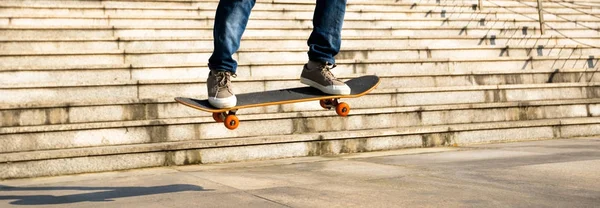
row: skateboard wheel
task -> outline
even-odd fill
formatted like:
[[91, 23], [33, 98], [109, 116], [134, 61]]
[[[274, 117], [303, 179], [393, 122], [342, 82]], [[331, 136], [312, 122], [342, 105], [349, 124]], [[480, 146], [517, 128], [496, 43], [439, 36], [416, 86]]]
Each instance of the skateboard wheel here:
[[348, 104], [344, 102], [340, 102], [336, 107], [336, 113], [340, 116], [344, 117], [348, 115], [350, 111], [350, 108]]
[[227, 115], [224, 122], [225, 127], [231, 130], [232, 130], [236, 129], [239, 125], [239, 119], [234, 115]]
[[329, 100], [320, 100], [320, 102], [319, 102], [321, 107], [325, 109], [330, 109], [331, 101]]
[[221, 116], [221, 113], [213, 113], [212, 115], [214, 120], [217, 122], [223, 122], [223, 120]]

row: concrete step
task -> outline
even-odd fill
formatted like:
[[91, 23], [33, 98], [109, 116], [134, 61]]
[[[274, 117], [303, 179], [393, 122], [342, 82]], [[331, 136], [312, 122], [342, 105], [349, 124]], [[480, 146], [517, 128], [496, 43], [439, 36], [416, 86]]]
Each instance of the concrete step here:
[[[191, 140], [210, 140], [214, 139], [289, 134], [301, 134], [318, 132], [392, 128], [428, 125], [441, 125], [488, 122], [529, 120], [555, 118], [565, 118], [598, 116], [600, 109], [597, 96], [595, 99], [578, 99], [514, 101], [502, 101], [487, 103], [478, 102], [457, 104], [447, 103], [435, 103], [428, 105], [417, 105], [406, 107], [398, 107], [354, 109], [348, 118], [339, 117], [332, 111], [322, 110], [282, 113], [247, 113], [243, 109], [237, 113], [241, 123], [239, 128], [234, 131], [228, 130], [220, 123], [216, 123], [208, 113], [197, 111], [193, 114], [185, 117], [142, 120], [50, 125], [11, 127], [0, 128], [0, 140], [3, 144], [0, 148], [0, 153], [83, 147], [168, 142]], [[398, 94], [398, 102], [413, 101], [401, 99], [416, 96]], [[444, 98], [454, 96], [458, 94], [445, 93]], [[465, 98], [469, 92], [463, 92], [461, 97]], [[350, 103], [352, 107], [353, 99], [347, 99]], [[311, 106], [319, 106], [314, 101]], [[277, 124], [277, 128], [269, 127]], [[388, 98], [384, 102], [391, 102]], [[176, 107], [186, 108], [180, 105]]]
[[[45, 52], [66, 51], [106, 51], [117, 50], [134, 51], [198, 49], [212, 49], [213, 45], [212, 37], [143, 37], [121, 38], [67, 38], [57, 37], [53, 39], [28, 38], [14, 39], [20, 37], [9, 37], [5, 39], [0, 39], [0, 51], [8, 52], [17, 51]], [[540, 45], [576, 45], [591, 46], [600, 45], [600, 36], [581, 37], [576, 38], [570, 37], [542, 35], [531, 35], [520, 37], [487, 35], [478, 37], [472, 36], [455, 36], [439, 37], [428, 35], [430, 36], [389, 36], [385, 37], [377, 36], [344, 36], [342, 51], [346, 48], [362, 48], [385, 47], [449, 47], [480, 46], [519, 46], [536, 47]], [[244, 37], [240, 51], [246, 51], [257, 48], [282, 49], [297, 49], [306, 48], [306, 36], [286, 36], [284, 37]]]
[[[2, 109], [17, 110], [6, 114], [8, 123], [22, 123], [19, 109], [60, 107], [59, 111], [37, 111], [36, 114], [45, 118], [56, 116], [58, 122], [65, 122], [65, 115], [68, 115], [69, 109], [74, 106], [130, 104], [135, 103], [145, 104], [160, 102], [171, 102], [174, 97], [182, 96], [203, 98], [207, 96], [204, 80], [157, 80], [155, 81], [124, 81], [108, 83], [100, 83], [82, 84], [73, 86], [57, 83], [51, 85], [27, 87], [3, 87], [0, 91], [2, 95], [0, 99]], [[389, 107], [440, 104], [451, 104], [506, 101], [524, 101], [558, 99], [572, 99], [595, 98], [599, 95], [596, 82], [560, 83], [502, 85], [467, 85], [470, 80], [464, 81], [457, 77], [444, 77], [439, 79], [465, 84], [447, 85], [443, 87], [427, 87], [407, 88], [408, 83], [397, 83], [395, 79], [389, 84], [384, 84], [371, 95], [382, 101], [378, 107]], [[296, 79], [283, 80], [275, 81], [250, 81], [240, 82], [234, 90], [238, 93], [253, 92], [291, 87], [302, 86]], [[306, 104], [290, 105], [292, 110], [299, 110], [315, 109]], [[509, 83], [519, 77], [507, 77], [508, 81], [496, 80], [491, 76], [487, 82]], [[382, 100], [397, 100], [389, 106]], [[116, 108], [116, 115], [126, 115], [118, 112], [128, 109]], [[564, 79], [573, 79], [578, 80], [591, 77], [572, 77]], [[373, 105], [358, 105], [359, 108], [367, 108]], [[485, 78], [472, 81], [486, 83]], [[277, 112], [286, 108], [276, 107]], [[555, 81], [551, 76], [545, 79]], [[428, 81], [430, 85], [437, 80]], [[164, 115], [177, 115], [177, 113], [172, 113]], [[398, 99], [399, 95], [406, 99]], [[99, 115], [100, 119], [106, 116]]]
[[[87, 123], [94, 122], [123, 121], [178, 118], [198, 115], [198, 111], [185, 107], [173, 102], [172, 97], [166, 96], [162, 98], [151, 98], [139, 100], [120, 101], [120, 103], [102, 102], [74, 103], [55, 103], [32, 105], [7, 105], [0, 109], [0, 126], [4, 127]], [[360, 109], [393, 107], [397, 105], [383, 102], [379, 103], [368, 102], [370, 100], [379, 99], [388, 100], [394, 92], [384, 89], [392, 89], [401, 88], [406, 91], [423, 88], [439, 89], [449, 94], [456, 93], [451, 90], [473, 91], [474, 95], [480, 96], [481, 91], [489, 97], [486, 93], [491, 93], [488, 88], [500, 85], [518, 85], [535, 86], [531, 84], [560, 83], [577, 83], [600, 82], [600, 77], [594, 76], [595, 71], [582, 69], [574, 70], [550, 71], [529, 71], [470, 73], [415, 74], [391, 76], [381, 76], [382, 82], [378, 88], [383, 90], [381, 94], [350, 100], [353, 109]], [[239, 78], [234, 81], [235, 89], [257, 89], [256, 85], [262, 85], [266, 87], [257, 90], [269, 90], [289, 87], [302, 86], [297, 80], [297, 76], [287, 78]], [[244, 110], [244, 114], [254, 114], [290, 112], [320, 111], [319, 106], [312, 103], [300, 103], [300, 104], [248, 109]], [[145, 84], [138, 84], [142, 92], [152, 89], [159, 91], [167, 91], [171, 88], [178, 87], [185, 89], [203, 90], [205, 83], [204, 79], [196, 80], [181, 80], [176, 84], [163, 83]], [[78, 86], [68, 87], [68, 82], [61, 86], [52, 86], [70, 92]], [[179, 97], [183, 92], [178, 91], [171, 94]], [[89, 87], [98, 88], [89, 84], [78, 87], [85, 88]], [[460, 100], [453, 100], [449, 103], [460, 103]], [[485, 98], [482, 102], [489, 102]], [[346, 79], [352, 77], [340, 77]]]
[[[456, 3], [470, 4], [480, 2], [477, 0], [397, 0], [351, 0], [348, 2], [355, 3], [366, 3], [370, 2], [383, 3], [399, 3], [397, 2], [406, 3], [411, 3], [409, 2], [418, 3], [439, 3], [443, 4]], [[600, 0], [571, 0], [567, 1], [563, 0], [545, 0], [544, 3], [556, 3], [554, 4], [561, 3], [567, 5], [577, 5], [585, 3], [600, 3]], [[500, 4], [520, 4], [537, 5], [537, 0], [521, 0], [516, 2], [512, 0], [487, 0], [483, 3], [492, 2]]]
[[[431, 59], [436, 60], [452, 59], [457, 62], [463, 62], [474, 59], [484, 61], [492, 59], [496, 62], [502, 63], [500, 67], [511, 66], [507, 68], [531, 68], [535, 66], [528, 66], [530, 57], [535, 58], [558, 58], [554, 60], [536, 59], [542, 67], [554, 67], [554, 64], [566, 61], [572, 64], [571, 68], [595, 68], [597, 57], [593, 55], [597, 49], [590, 47], [581, 47], [577, 46], [567, 47], [563, 46], [551, 47], [546, 50], [546, 46], [540, 47], [499, 47], [488, 46], [484, 47], [472, 47], [440, 49], [428, 48], [399, 49], [363, 50], [345, 50], [337, 56], [341, 64], [350, 62], [344, 60], [378, 61], [379, 60], [405, 61], [412, 62], [422, 60], [427, 61]], [[147, 51], [135, 52], [120, 51], [92, 52], [77, 52], [9, 53], [0, 54], [0, 67], [9, 70], [24, 68], [50, 66], [59, 66], [80, 67], [88, 65], [113, 65], [122, 64], [138, 66], [157, 65], [168, 66], [187, 65], [191, 64], [198, 65], [205, 65], [210, 55], [210, 50], [172, 50], [168, 53]], [[290, 70], [285, 74], [297, 74], [298, 69], [290, 69], [284, 65], [292, 66], [296, 63], [304, 63], [307, 58], [304, 50], [281, 49], [277, 51], [271, 50], [262, 51], [249, 49], [248, 52], [240, 51], [236, 57], [240, 62], [242, 69], [249, 68], [253, 70], [250, 74], [257, 73], [262, 75], [273, 73], [272, 69], [285, 69]], [[478, 52], [482, 55], [474, 56], [469, 52]], [[514, 61], [522, 66], [509, 65]], [[353, 72], [357, 70], [345, 69], [349, 72]], [[385, 70], [379, 72], [386, 73], [390, 71]]]
[[[0, 88], [27, 88], [37, 86], [52, 86], [56, 83], [66, 86], [75, 86], [83, 84], [98, 83], [93, 85], [125, 81], [126, 82], [162, 80], [194, 79], [203, 80], [207, 78], [208, 69], [199, 67], [159, 67], [155, 68], [149, 67], [134, 68], [127, 65], [98, 65], [96, 66], [54, 68], [50, 67], [41, 67], [22, 70], [8, 70], [0, 71]], [[486, 81], [499, 80], [505, 80], [516, 79], [512, 82], [507, 81], [508, 84], [522, 84], [545, 83], [552, 74], [555, 82], [590, 82], [597, 79], [593, 75], [597, 67], [571, 69], [555, 67], [565, 67], [564, 60], [555, 64], [553, 68], [539, 69], [528, 69], [516, 68], [512, 69], [506, 68], [500, 71], [486, 71], [485, 68], [470, 71], [452, 72], [448, 70], [436, 69], [418, 71], [414, 70], [389, 70], [395, 72], [385, 75], [399, 79], [406, 75], [412, 79], [418, 79], [413, 76], [418, 76], [422, 79], [428, 79], [427, 77], [459, 76], [461, 80], [470, 82], [468, 83], [452, 81], [447, 86], [476, 84], [480, 85], [497, 84], [496, 81], [490, 83]], [[435, 82], [425, 81], [413, 82], [403, 81], [400, 83], [408, 83], [404, 87], [443, 86], [448, 81], [435, 78]], [[253, 76], [248, 72], [243, 72], [241, 68], [238, 73], [241, 78], [235, 79], [241, 81], [269, 80], [277, 76], [271, 76], [267, 77]], [[345, 67], [346, 64], [340, 64], [340, 69], [335, 70], [340, 77], [351, 78], [358, 75], [351, 69], [356, 66]], [[297, 79], [299, 70], [293, 70], [298, 73], [278, 73], [277, 78], [282, 80], [291, 79]], [[480, 79], [487, 80], [480, 82], [473, 82]], [[487, 77], [501, 76], [492, 79]], [[594, 60], [588, 60], [592, 65]], [[370, 67], [368, 63], [363, 67]], [[433, 63], [437, 60], [429, 60]], [[530, 76], [536, 76], [533, 80]], [[507, 75], [507, 78], [500, 78]], [[472, 79], [471, 75], [476, 76]]]
[[[42, 15], [22, 15], [20, 16], [0, 16], [0, 25], [21, 26], [183, 26], [195, 26], [212, 27], [214, 24], [214, 17], [165, 16], [161, 17], [151, 16], [133, 16], [129, 15], [107, 16], [88, 16], [82, 17], [74, 16]], [[343, 26], [352, 28], [359, 27], [391, 27], [444, 26], [484, 28], [491, 26], [498, 27], [513, 27], [517, 26], [524, 27], [535, 27], [539, 26], [539, 22], [534, 19], [523, 20], [509, 19], [501, 19], [493, 17], [483, 18], [479, 18], [467, 17], [463, 18], [457, 17], [435, 18], [429, 17], [422, 18], [414, 17], [407, 17], [403, 18], [346, 18]], [[265, 17], [253, 18], [248, 24], [249, 27], [266, 27], [276, 25], [284, 25], [289, 27], [304, 28], [312, 26], [312, 17], [286, 19], [270, 16], [272, 17]], [[600, 28], [600, 19], [592, 20], [583, 20], [573, 21], [561, 19], [556, 19], [552, 20], [546, 20], [546, 24], [554, 28], [566, 28], [581, 27], [591, 29], [596, 29]]]
[[[6, 16], [2, 15], [0, 18], [0, 25], [28, 26], [199, 26], [212, 27], [214, 24], [214, 17], [170, 16], [146, 16], [118, 15], [108, 16], [104, 15], [98, 16], [84, 16], [86, 17], [63, 15], [32, 15]], [[534, 19], [517, 20], [513, 18], [502, 19], [494, 17], [484, 17], [480, 18], [468, 17], [448, 17], [444, 18], [424, 17], [414, 17], [392, 18], [345, 18], [344, 27], [404, 27], [427, 26], [461, 26], [476, 27], [499, 26], [513, 27], [514, 26], [523, 26], [534, 27], [539, 25], [538, 21]], [[307, 17], [288, 19], [274, 16], [253, 18], [248, 24], [249, 27], [263, 27], [277, 25], [282, 25], [300, 28], [312, 26], [312, 17]], [[555, 28], [585, 27], [598, 29], [600, 25], [600, 19], [592, 20], [580, 20], [574, 21], [562, 19], [549, 19], [545, 23]]]
[[[80, 26], [64, 26], [44, 27], [22, 26], [0, 26], [0, 37], [39, 38], [78, 38], [82, 37], [93, 38], [138, 37], [212, 37], [212, 27], [158, 27], [150, 26], [140, 27]], [[517, 26], [513, 27], [489, 26], [484, 28], [480, 27], [462, 27], [444, 26], [428, 27], [424, 26], [422, 27], [347, 27], [342, 32], [342, 36], [428, 36], [435, 35], [441, 37], [462, 35], [479, 37], [487, 35], [523, 37], [540, 34], [539, 28], [535, 27], [521, 27]], [[311, 27], [302, 28], [282, 26], [272, 27], [248, 27], [244, 34], [245, 37], [262, 37], [301, 36], [308, 37], [312, 31]], [[566, 28], [554, 28], [548, 27], [546, 30], [546, 35], [554, 35], [577, 38], [582, 36], [586, 37], [599, 35], [600, 31], [592, 29], [580, 27]]]
[[[410, 74], [453, 73], [472, 73], [501, 72], [564, 69], [574, 68], [595, 71], [598, 67], [598, 56], [587, 56], [575, 55], [570, 57], [504, 57], [461, 59], [406, 59], [384, 60], [337, 60], [338, 67], [334, 71], [339, 76], [349, 76], [359, 74], [367, 74], [390, 75], [394, 76]], [[74, 83], [94, 81], [102, 83], [114, 81], [137, 82], [135, 81], [149, 82], [168, 79], [176, 80], [181, 78], [202, 79], [206, 77], [208, 70], [206, 63], [181, 63], [170, 65], [161, 64], [157, 65], [143, 64], [138, 65], [124, 64], [111, 65], [49, 66], [21, 66], [0, 68], [0, 80], [5, 88], [31, 87], [39, 83], [44, 87], [44, 83]], [[253, 64], [241, 62], [237, 70], [238, 77], [298, 77], [306, 60], [296, 62], [274, 62]]]
[[[567, 46], [540, 45], [532, 47], [514, 46], [476, 46], [430, 47], [368, 48], [346, 48], [337, 55], [336, 59], [353, 60], [377, 60], [381, 59], [390, 60], [413, 59], [444, 58], [458, 59], [473, 58], [491, 58], [495, 57], [562, 56], [568, 57], [595, 54], [600, 54], [600, 49], [592, 47], [575, 45]], [[104, 65], [127, 64], [139, 65], [146, 64], [174, 64], [207, 61], [212, 53], [212, 49], [193, 49], [179, 50], [173, 49], [160, 51], [127, 51], [123, 50], [101, 51], [40, 52], [6, 52], [0, 53], [0, 67], [24, 66], [32, 64], [54, 66], [58, 65], [69, 66], [74, 66], [92, 64]], [[256, 48], [239, 51], [234, 58], [240, 62], [251, 64], [270, 62], [299, 62], [307, 60], [307, 49], [283, 49], [277, 50]]]
[[[523, 7], [532, 7], [537, 8], [537, 1], [483, 1], [482, 4], [485, 8], [488, 6], [492, 7], [496, 6], [500, 6]], [[580, 2], [574, 3], [574, 1], [543, 1], [542, 3], [543, 7], [564, 7], [571, 8], [586, 9], [590, 9], [591, 5], [580, 4]], [[423, 2], [419, 2], [422, 3], [431, 3], [427, 1]]]
[[[389, 11], [398, 8], [408, 8], [418, 10], [427, 10], [443, 8], [449, 11], [462, 11], [477, 10], [477, 4], [473, 3], [469, 4], [462, 4], [454, 2], [450, 3], [385, 3], [377, 4], [373, 3], [357, 4], [349, 4], [347, 8], [377, 9], [384, 11]], [[517, 13], [526, 12], [537, 12], [537, 4], [532, 3], [522, 4], [522, 2], [516, 3], [505, 3], [490, 1], [486, 1], [483, 5], [485, 10], [500, 11], [504, 11]], [[574, 5], [572, 4], [567, 6], [561, 3], [548, 3], [543, 5], [545, 11], [549, 13], [560, 12], [573, 12], [593, 14], [600, 12], [600, 9], [595, 6], [581, 5]]]
[[[157, 8], [172, 7], [205, 7], [216, 8], [218, 1], [213, 0], [211, 1], [204, 0], [196, 1], [137, 1], [107, 0], [100, 2], [91, 2], [72, 0], [41, 0], [35, 1], [13, 0], [5, 0], [2, 5], [36, 6], [60, 5], [67, 6], [74, 6], [89, 7], [96, 6], [119, 7], [125, 7], [129, 6]], [[362, 6], [366, 5], [381, 6], [399, 6], [416, 4], [419, 5], [443, 5], [443, 6], [455, 4], [464, 5], [469, 5], [476, 4], [478, 1], [447, 1], [443, 2], [439, 1], [421, 1], [417, 2], [409, 1], [362, 1], [348, 1], [348, 6]], [[314, 1], [302, 0], [304, 1], [285, 1], [281, 0], [273, 1], [264, 0], [264, 1], [259, 0], [255, 7], [277, 7], [293, 5], [310, 7], [308, 6], [314, 6]], [[493, 3], [504, 6], [523, 7], [532, 7], [538, 4], [534, 1], [522, 1], [518, 2], [504, 1], [484, 1], [487, 3]], [[558, 7], [566, 5], [562, 2], [548, 1], [546, 2], [549, 7]], [[589, 6], [574, 4], [567, 4], [570, 6], [576, 8], [588, 8]]]
[[[356, 130], [298, 134], [285, 134], [227, 139], [160, 142], [142, 144], [68, 149], [30, 152], [0, 154], [0, 179], [70, 174], [92, 172], [122, 170], [170, 165], [179, 165], [202, 164], [307, 156], [341, 154], [345, 153], [442, 146], [459, 146], [482, 143], [507, 142], [565, 138], [598, 135], [600, 131], [600, 121], [596, 116], [587, 118], [575, 118], [543, 119], [531, 121], [519, 121], [442, 125], [434, 125], [388, 128], [380, 128], [372, 130]], [[346, 119], [326, 118], [313, 119], [317, 122], [329, 121], [344, 125]], [[154, 128], [173, 128], [192, 127], [199, 124], [191, 123], [183, 126], [163, 124]], [[398, 116], [404, 113], [385, 113], [378, 116]], [[377, 116], [373, 120], [382, 119]], [[348, 120], [356, 117], [349, 117]], [[45, 168], [50, 166], [55, 168]]]
[[[542, 7], [555, 8], [575, 9], [578, 11], [599, 11], [595, 7], [599, 6], [597, 2], [587, 2], [581, 1], [583, 2], [565, 1], [542, 1]], [[484, 9], [490, 7], [492, 8], [497, 7], [522, 7], [537, 8], [538, 6], [537, 1], [483, 1], [482, 5]], [[426, 1], [421, 3], [427, 3]]]
[[[151, 1], [109, 1], [95, 2], [61, 1], [59, 4], [54, 1], [41, 1], [36, 4], [24, 4], [17, 1], [8, 1], [3, 3], [4, 6], [29, 6], [52, 5], [75, 6], [96, 6], [119, 7], [134, 7], [157, 8], [182, 7], [194, 8], [215, 9], [218, 2], [214, 1], [197, 1], [177, 2], [159, 1], [161, 2]], [[361, 2], [348, 2], [347, 9], [378, 9], [382, 11], [388, 11], [400, 8], [420, 9], [425, 10], [439, 8], [447, 8], [457, 10], [477, 10], [477, 3], [467, 3], [463, 4], [454, 2], [446, 3], [425, 3], [403, 2], [377, 2], [363, 1]], [[298, 8], [303, 9], [314, 9], [314, 1], [259, 1], [254, 8], [259, 9], [264, 9], [268, 8], [273, 9]], [[500, 9], [506, 9], [510, 11], [520, 12], [527, 11], [536, 11], [536, 4], [531, 2], [505, 3], [507, 1], [497, 2], [487, 1], [484, 4], [485, 9], [495, 8]], [[599, 11], [595, 6], [571, 4], [567, 5], [560, 3], [547, 2], [544, 6], [548, 11], [556, 12], [569, 11], [581, 11], [592, 12]]]
[[[57, 5], [66, 6], [89, 7], [99, 6], [116, 7], [136, 7], [157, 8], [180, 7], [189, 7], [194, 8], [203, 7], [216, 8], [218, 1], [211, 0], [189, 1], [174, 1], [170, 0], [154, 1], [139, 1], [131, 0], [127, 1], [117, 0], [89, 1], [73, 0], [4, 0], [1, 5], [9, 5], [13, 6], [17, 5], [22, 6], [48, 6]], [[270, 4], [262, 3], [263, 1], [257, 1], [261, 3], [256, 4], [268, 6]]]
[[[410, 2], [419, 3], [446, 3], [444, 4], [454, 3], [469, 4], [478, 3], [478, 0], [402, 0], [398, 2], [406, 3]], [[543, 4], [547, 2], [549, 3], [569, 5], [586, 5], [590, 4], [597, 5], [600, 1], [596, 0], [577, 0], [573, 1], [555, 0], [544, 0]], [[521, 0], [517, 2], [510, 0], [487, 0], [482, 2], [484, 5], [489, 2], [496, 2], [502, 4], [514, 4], [523, 2], [529, 4], [537, 5], [537, 0]], [[382, 2], [396, 2], [393, 0], [372, 0], [377, 2], [381, 1]]]
[[[87, 6], [68, 6], [60, 5], [38, 6], [12, 6], [6, 5], [0, 7], [0, 14], [12, 16], [31, 15], [69, 15], [81, 17], [102, 15], [105, 16], [119, 16], [123, 15], [142, 16], [152, 16], [156, 17], [167, 16], [186, 16], [200, 18], [213, 18], [215, 15], [215, 8], [166, 7], [162, 8], [134, 7]], [[537, 20], [538, 16], [537, 11], [522, 11], [517, 14], [513, 11], [502, 9], [486, 8], [486, 10], [473, 10], [469, 8], [468, 12], [458, 10], [450, 10], [444, 7], [437, 7], [437, 8], [426, 10], [406, 8], [399, 8], [387, 11], [381, 11], [381, 9], [347, 9], [345, 16], [346, 19], [370, 19], [374, 18], [383, 19], [390, 18], [394, 19], [401, 18], [482, 18], [493, 18], [523, 20]], [[314, 12], [314, 8], [299, 8], [291, 7], [282, 9], [278, 8], [254, 8], [251, 14], [251, 19], [270, 17], [276, 16], [285, 19], [308, 18], [312, 18]], [[544, 13], [545, 20], [554, 20], [591, 21], [598, 20], [593, 14], [576, 11], [571, 11], [557, 12]], [[8, 20], [5, 18], [4, 22], [8, 25]]]

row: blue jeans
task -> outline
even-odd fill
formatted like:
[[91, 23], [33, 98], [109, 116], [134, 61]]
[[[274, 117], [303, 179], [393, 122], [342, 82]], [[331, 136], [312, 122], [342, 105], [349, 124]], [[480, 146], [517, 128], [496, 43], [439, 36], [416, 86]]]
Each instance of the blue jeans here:
[[[251, 10], [255, 4], [255, 0], [221, 0], [217, 8], [213, 33], [214, 39], [214, 50], [209, 60], [209, 69], [214, 70], [227, 71], [235, 73], [237, 68], [237, 63], [232, 56], [239, 48], [242, 35], [246, 28]], [[308, 55], [309, 60], [319, 62], [335, 64], [334, 56], [339, 53], [341, 42], [341, 33], [346, 6], [346, 0], [316, 0], [316, 7], [313, 18], [313, 30], [307, 42], [309, 48]]]

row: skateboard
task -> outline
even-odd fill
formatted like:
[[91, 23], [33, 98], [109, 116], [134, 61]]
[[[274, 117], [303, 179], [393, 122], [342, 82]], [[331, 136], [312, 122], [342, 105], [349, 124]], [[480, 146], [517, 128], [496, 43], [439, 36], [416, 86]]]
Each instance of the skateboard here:
[[223, 122], [227, 129], [234, 130], [239, 126], [240, 122], [236, 115], [237, 111], [240, 109], [265, 106], [274, 105], [287, 104], [301, 102], [315, 101], [319, 100], [321, 106], [325, 109], [335, 109], [337, 114], [344, 117], [348, 115], [350, 111], [350, 106], [346, 103], [338, 101], [342, 98], [356, 98], [364, 95], [376, 88], [380, 81], [379, 77], [371, 75], [351, 79], [345, 82], [351, 89], [350, 95], [334, 95], [326, 94], [315, 88], [311, 87], [304, 87], [284, 89], [250, 93], [236, 94], [237, 99], [237, 103], [236, 107], [219, 109], [211, 106], [207, 99], [200, 100], [191, 98], [181, 97], [176, 97], [175, 101], [192, 108], [208, 112], [213, 113], [213, 119], [217, 122]]

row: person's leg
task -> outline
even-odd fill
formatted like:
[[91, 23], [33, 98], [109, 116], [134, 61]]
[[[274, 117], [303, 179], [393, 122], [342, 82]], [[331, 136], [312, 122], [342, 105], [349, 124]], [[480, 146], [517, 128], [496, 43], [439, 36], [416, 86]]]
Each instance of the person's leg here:
[[209, 66], [210, 70], [228, 71], [235, 75], [237, 67], [237, 63], [232, 56], [239, 48], [242, 35], [246, 28], [252, 8], [255, 4], [255, 0], [220, 0], [218, 6], [216, 13], [213, 32], [214, 42], [214, 49], [213, 53], [209, 59]]
[[217, 8], [213, 32], [214, 42], [214, 48], [213, 53], [209, 59], [209, 65], [210, 72], [207, 81], [208, 99], [210, 104], [217, 108], [224, 108], [235, 107], [237, 100], [231, 86], [231, 76], [236, 74], [237, 66], [237, 62], [233, 59], [233, 55], [239, 48], [242, 35], [245, 30], [251, 10], [255, 4], [255, 0], [220, 0]]
[[311, 61], [335, 64], [334, 56], [339, 53], [341, 44], [341, 34], [344, 18], [346, 6], [346, 0], [316, 0], [316, 6], [313, 17], [313, 26], [314, 28], [307, 42], [309, 47], [308, 57]]
[[330, 71], [335, 65], [335, 61], [334, 57], [339, 53], [341, 45], [341, 34], [344, 18], [346, 6], [346, 0], [317, 0], [313, 18], [313, 30], [307, 42], [309, 47], [308, 57], [309, 61], [304, 67], [301, 77], [301, 82], [316, 88], [328, 94], [350, 94], [350, 89], [347, 85], [336, 78]]

